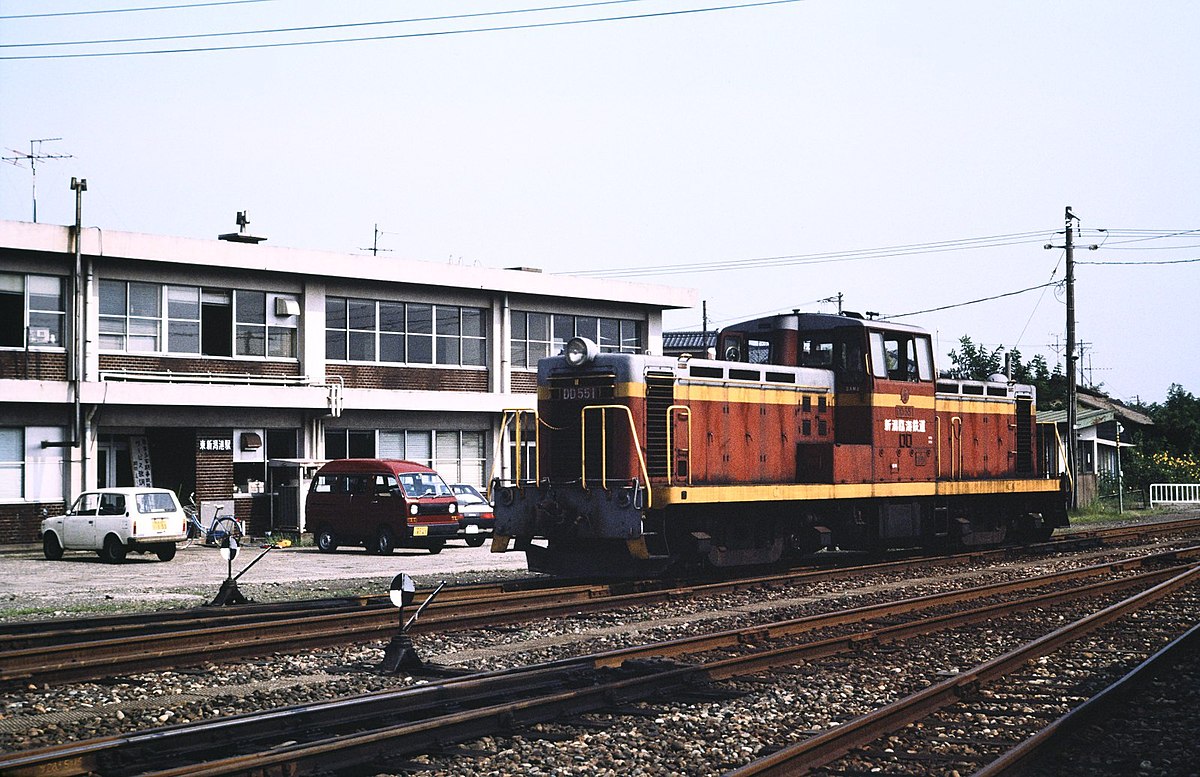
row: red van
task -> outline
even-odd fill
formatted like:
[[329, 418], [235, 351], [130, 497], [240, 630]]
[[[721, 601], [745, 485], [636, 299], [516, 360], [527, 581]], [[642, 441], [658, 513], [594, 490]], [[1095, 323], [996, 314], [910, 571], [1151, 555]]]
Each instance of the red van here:
[[424, 548], [435, 554], [441, 551], [447, 539], [454, 537], [458, 529], [457, 501], [454, 494], [436, 471], [417, 463], [401, 460], [377, 459], [342, 459], [328, 462], [319, 469], [312, 481], [306, 502], [306, 522], [315, 539], [316, 546], [323, 552], [334, 552], [339, 545], [363, 544], [369, 553], [390, 554], [395, 547]]

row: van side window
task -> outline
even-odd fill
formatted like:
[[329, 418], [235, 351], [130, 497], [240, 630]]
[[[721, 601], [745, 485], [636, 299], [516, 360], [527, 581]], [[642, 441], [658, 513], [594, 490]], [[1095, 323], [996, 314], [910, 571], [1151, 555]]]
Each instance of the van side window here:
[[374, 475], [347, 475], [346, 478], [347, 490], [353, 494], [371, 494], [373, 491]]
[[96, 515], [99, 502], [99, 495], [95, 493], [84, 493], [76, 501], [71, 514], [78, 515]]
[[122, 515], [125, 511], [125, 496], [118, 494], [102, 494], [99, 506], [99, 515], [108, 516]]
[[389, 474], [380, 474], [375, 476], [375, 481], [374, 486], [376, 495], [382, 497], [389, 497], [396, 493], [398, 494], [399, 490], [395, 477]]
[[323, 474], [316, 477], [313, 483], [312, 490], [316, 493], [344, 493], [346, 490], [345, 478], [341, 475], [333, 474]]

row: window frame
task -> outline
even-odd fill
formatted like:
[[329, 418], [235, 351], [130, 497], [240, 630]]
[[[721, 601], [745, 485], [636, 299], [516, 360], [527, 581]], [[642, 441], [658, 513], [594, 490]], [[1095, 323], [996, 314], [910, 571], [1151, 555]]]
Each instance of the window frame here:
[[[362, 363], [395, 366], [488, 369], [488, 308], [464, 305], [360, 298], [329, 295], [326, 299], [326, 343], [325, 358], [327, 362]], [[352, 311], [356, 306], [362, 313], [362, 320], [357, 327]], [[330, 314], [331, 307], [345, 312], [333, 318]], [[477, 322], [477, 327], [467, 326], [468, 317]], [[399, 355], [401, 361], [384, 357]], [[481, 334], [467, 333], [470, 329]]]
[[[63, 276], [36, 273], [6, 272], [0, 275], [13, 279], [20, 285], [20, 291], [11, 290], [0, 293], [10, 298], [10, 305], [20, 305], [20, 333], [10, 344], [0, 345], [0, 349], [45, 350], [65, 351], [68, 332], [67, 314], [68, 300], [67, 279]], [[33, 279], [40, 281], [57, 281], [57, 309], [35, 307], [34, 298], [51, 296], [31, 289]], [[45, 328], [51, 330], [52, 343], [30, 343], [29, 332], [31, 328]]]
[[[299, 321], [292, 323], [282, 320], [293, 317], [274, 314], [272, 308], [278, 298], [299, 302], [299, 295], [292, 293], [110, 278], [101, 278], [98, 283], [99, 309], [99, 348], [100, 352], [177, 357], [253, 360], [279, 360], [298, 361], [298, 341]], [[205, 353], [205, 294], [229, 295], [230, 332], [229, 353]], [[153, 287], [157, 312], [152, 315], [136, 311], [133, 291], [135, 287]], [[242, 315], [246, 299], [262, 296], [261, 321], [250, 320]], [[121, 313], [114, 312], [112, 299], [106, 299], [106, 293], [118, 285], [122, 288]], [[135, 349], [130, 347], [133, 337], [153, 338], [155, 347]], [[194, 349], [179, 350], [172, 346], [179, 343], [178, 338], [186, 338], [194, 344]], [[195, 304], [194, 317], [172, 307]], [[181, 301], [180, 292], [194, 292], [194, 300]], [[251, 352], [250, 342], [261, 343], [261, 353]], [[105, 343], [105, 338], [119, 339], [121, 344]], [[274, 347], [272, 343], [287, 343], [284, 347]], [[135, 324], [147, 331], [135, 332]]]
[[[510, 315], [510, 361], [513, 369], [536, 370], [538, 359], [561, 353], [567, 340], [577, 336], [586, 337], [596, 343], [602, 353], [643, 353], [645, 349], [645, 323], [642, 319], [524, 310], [513, 310]], [[535, 335], [540, 334], [543, 316], [546, 324], [544, 338]], [[607, 331], [606, 342], [601, 342], [601, 333]], [[537, 327], [532, 325], [533, 320], [539, 322]]]

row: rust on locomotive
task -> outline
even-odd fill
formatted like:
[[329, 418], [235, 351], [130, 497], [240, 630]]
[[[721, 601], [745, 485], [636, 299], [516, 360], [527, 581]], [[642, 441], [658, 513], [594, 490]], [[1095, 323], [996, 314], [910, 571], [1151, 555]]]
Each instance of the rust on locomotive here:
[[568, 343], [564, 354], [538, 362], [538, 412], [514, 419], [527, 439], [536, 439], [536, 463], [511, 479], [493, 481], [497, 515], [493, 551], [525, 550], [532, 569], [560, 574], [643, 574], [678, 564], [725, 566], [771, 563], [787, 552], [920, 546], [949, 549], [1042, 538], [1066, 522], [1066, 502], [1058, 473], [1047, 471], [1053, 436], [1036, 429], [1034, 388], [998, 380], [980, 382], [937, 379], [929, 334], [917, 327], [840, 315], [790, 314], [754, 320], [723, 329], [718, 339], [719, 360], [600, 352], [592, 342]]

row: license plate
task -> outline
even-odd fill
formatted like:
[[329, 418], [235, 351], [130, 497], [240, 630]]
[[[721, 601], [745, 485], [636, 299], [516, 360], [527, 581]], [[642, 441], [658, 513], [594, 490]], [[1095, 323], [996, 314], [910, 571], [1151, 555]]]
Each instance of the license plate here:
[[479, 526], [471, 524], [465, 527], [466, 534], [475, 534], [479, 533]]
[[413, 536], [419, 537], [428, 535], [428, 526], [413, 526]]
[[163, 518], [161, 519], [153, 519], [152, 524], [154, 531], [159, 532], [165, 532], [168, 527], [168, 523], [167, 519]]

